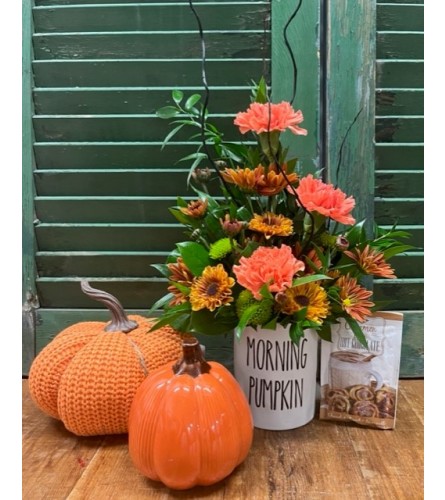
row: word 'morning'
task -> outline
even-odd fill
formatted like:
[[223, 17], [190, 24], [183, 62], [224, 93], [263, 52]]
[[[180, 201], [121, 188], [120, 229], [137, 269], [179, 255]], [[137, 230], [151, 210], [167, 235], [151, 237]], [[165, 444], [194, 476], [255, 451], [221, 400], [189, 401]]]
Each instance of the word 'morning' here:
[[298, 345], [290, 340], [280, 341], [274, 341], [259, 339], [255, 337], [251, 338], [247, 336], [247, 345], [246, 364], [254, 369], [264, 369], [272, 371], [278, 370], [285, 371], [300, 369], [304, 369], [306, 365], [307, 355], [305, 351], [307, 340], [306, 338], [301, 339]]

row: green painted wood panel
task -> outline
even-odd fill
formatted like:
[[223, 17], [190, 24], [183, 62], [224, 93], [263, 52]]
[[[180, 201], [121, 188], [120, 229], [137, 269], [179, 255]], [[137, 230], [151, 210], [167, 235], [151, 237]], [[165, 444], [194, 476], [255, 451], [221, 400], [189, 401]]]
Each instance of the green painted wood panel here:
[[129, 170], [125, 169], [113, 170], [99, 170], [87, 169], [81, 170], [36, 170], [35, 175], [35, 184], [40, 196], [132, 196], [157, 196], [160, 192], [165, 196], [193, 195], [187, 188], [188, 169], [153, 169], [147, 170]]
[[[41, 33], [62, 32], [136, 31], [171, 31], [196, 30], [196, 20], [187, 2], [177, 3], [174, 7], [167, 3], [160, 3], [142, 4], [138, 3], [115, 5], [95, 5], [91, 1], [92, 5], [82, 5], [39, 7], [34, 8], [33, 12], [36, 31]], [[264, 19], [269, 11], [269, 2], [261, 1], [259, 2], [238, 2], [232, 3], [206, 2], [199, 6], [199, 14], [202, 23], [206, 30], [219, 30], [221, 25], [221, 19], [225, 19], [225, 30], [264, 29]]]
[[387, 143], [381, 143], [376, 145], [375, 149], [376, 161], [376, 169], [380, 170], [409, 169], [418, 170], [423, 169], [424, 161], [424, 149], [423, 144], [417, 144], [407, 143], [403, 144]]
[[400, 116], [409, 115], [423, 115], [424, 101], [424, 94], [423, 90], [417, 89], [382, 89], [376, 93], [376, 114], [380, 116], [385, 115], [396, 115]]
[[[35, 0], [35, 6], [62, 5], [85, 5], [94, 3], [95, 4], [111, 4], [115, 3], [122, 4], [130, 4], [135, 3], [143, 5], [146, 4], [154, 4], [158, 3], [167, 4], [175, 4], [171, 6], [185, 3], [185, 0], [180, 1], [176, 0], [103, 0]], [[227, 3], [236, 4], [241, 2], [239, 2], [232, 0], [218, 0], [219, 3]], [[193, 0], [194, 4], [208, 3], [208, 0]], [[258, 0], [244, 0], [242, 3], [257, 3]]]
[[[84, 61], [80, 60], [51, 60], [33, 61], [33, 70], [37, 87], [126, 87], [148, 87], [157, 86], [169, 91], [173, 88], [187, 86], [199, 86], [202, 90], [201, 69], [201, 63], [199, 59], [177, 57], [173, 59], [135, 59], [129, 60], [119, 59], [103, 60], [97, 59]], [[239, 60], [230, 58], [222, 60], [207, 58], [206, 71], [210, 86], [215, 85], [230, 86], [249, 85], [252, 78], [258, 80], [262, 73], [265, 64], [262, 58], [251, 58]], [[268, 54], [266, 60], [266, 70], [269, 65]]]
[[39, 250], [44, 251], [163, 251], [174, 249], [176, 242], [183, 240], [183, 227], [178, 224], [112, 224], [108, 223], [98, 224], [57, 224], [41, 223], [36, 225], [36, 236]]
[[169, 253], [168, 251], [149, 252], [145, 251], [136, 252], [132, 251], [126, 252], [88, 252], [84, 251], [70, 252], [66, 251], [64, 252], [37, 252], [36, 257], [36, 261], [38, 272], [40, 277], [74, 277], [78, 276], [105, 277], [115, 278], [123, 276], [132, 277], [161, 277], [160, 273], [151, 265], [158, 264], [165, 261]]
[[423, 60], [389, 60], [383, 59], [376, 61], [376, 85], [378, 88], [417, 89], [423, 89], [424, 83], [424, 64]]
[[422, 60], [424, 56], [424, 42], [423, 33], [415, 32], [377, 32], [377, 46], [376, 55], [378, 59], [418, 59]]
[[[97, 89], [71, 88], [67, 89], [53, 88], [39, 88], [34, 91], [34, 102], [36, 113], [43, 115], [64, 114], [68, 115], [87, 114], [154, 114], [160, 107], [171, 104], [171, 89], [162, 89], [155, 87], [133, 88], [118, 88], [110, 89], [102, 87]], [[250, 86], [233, 88], [223, 87], [211, 89], [213, 106], [217, 109], [223, 109], [227, 113], [234, 113], [243, 108], [250, 98]], [[196, 93], [203, 95], [202, 87], [177, 87], [188, 95]]]
[[[118, 296], [125, 308], [149, 309], [153, 303], [165, 295], [167, 284], [166, 280], [162, 278], [131, 278], [127, 277], [107, 278], [96, 278], [89, 280], [91, 286], [103, 290], [115, 296]], [[37, 291], [42, 298], [40, 304], [41, 308], [71, 308], [73, 303], [79, 308], [94, 308], [98, 306], [80, 290], [80, 278], [73, 278], [66, 277], [62, 278], [37, 278]]]
[[33, 84], [31, 63], [32, 57], [31, 35], [32, 31], [32, 21], [30, 3], [26, 0], [22, 0], [22, 7], [22, 110], [22, 243], [22, 373], [26, 374], [34, 357], [35, 347], [35, 310], [38, 305], [35, 282], [36, 272], [35, 254], [36, 246], [33, 224], [34, 220], [34, 208], [33, 204], [34, 188], [32, 171], [35, 165], [32, 148], [33, 139], [32, 123], [31, 118], [33, 113], [32, 90]]
[[[36, 197], [35, 204], [37, 218], [48, 223], [133, 223], [137, 224], [150, 223], [172, 223], [176, 221], [173, 216], [168, 209], [176, 205], [176, 197], [161, 197], [157, 196], [143, 197], [132, 196], [124, 197], [80, 197]], [[185, 199], [191, 201], [190, 197]]]
[[148, 143], [126, 142], [102, 142], [70, 143], [57, 142], [49, 143], [34, 143], [34, 150], [37, 163], [44, 169], [91, 169], [128, 168], [155, 168], [176, 166], [179, 159], [196, 151], [199, 143], [191, 141], [184, 143], [170, 143], [162, 150], [162, 141]]
[[[198, 34], [194, 32], [184, 31], [180, 32], [146, 32], [136, 33], [132, 32], [83, 34], [34, 34], [34, 49], [36, 59], [103, 59], [118, 58], [123, 59], [146, 58], [168, 58], [185, 57], [196, 58], [200, 56], [201, 50], [200, 40]], [[246, 31], [240, 32], [233, 31], [221, 32], [211, 32], [206, 35], [206, 50], [209, 58], [232, 58], [236, 59], [251, 58], [261, 58], [262, 54], [268, 51], [263, 31]]]
[[401, 30], [406, 31], [423, 31], [424, 27], [424, 12], [423, 5], [406, 5], [389, 4], [385, 5], [380, 5], [377, 10], [377, 26], [379, 30], [392, 31], [397, 31]]
[[[155, 116], [125, 115], [107, 115], [81, 115], [72, 116], [54, 115], [34, 116], [34, 129], [37, 142], [113, 142], [117, 141], [128, 142], [138, 142], [155, 141], [167, 135], [171, 129], [171, 125], [166, 120], [162, 120]], [[239, 141], [242, 137], [233, 123], [234, 115], [224, 116], [215, 116], [211, 118], [217, 127], [224, 133], [228, 140]], [[174, 139], [178, 141], [186, 141], [197, 132], [194, 131], [182, 129]]]
[[381, 171], [376, 171], [375, 188], [377, 197], [393, 197], [400, 198], [408, 194], [411, 196], [416, 198], [423, 197], [424, 193], [424, 175], [422, 170], [417, 171], [411, 170], [404, 171], [398, 170], [386, 170]]
[[[423, 310], [424, 284], [423, 278], [412, 278], [408, 279], [374, 280], [374, 299], [377, 301], [387, 301], [390, 303], [384, 308], [387, 310]], [[418, 335], [423, 338], [423, 332], [419, 331]]]
[[407, 224], [413, 234], [412, 241], [417, 250], [396, 258], [392, 262], [399, 279], [385, 281], [375, 280], [376, 298], [393, 301], [387, 308], [397, 307], [405, 310], [405, 320], [403, 336], [402, 355], [404, 369], [409, 376], [423, 376], [423, 292], [424, 288], [423, 223], [423, 97], [424, 76], [423, 67], [423, 2], [378, 2], [377, 7], [377, 84], [376, 105], [377, 109], [376, 128], [376, 195], [375, 210], [379, 220], [388, 223], [391, 217], [397, 217], [398, 223]]
[[424, 139], [424, 122], [423, 117], [402, 117], [396, 116], [386, 117], [376, 116], [375, 141], [379, 143], [384, 142], [393, 142], [397, 143], [404, 142], [418, 142], [422, 143]]
[[[374, 168], [374, 132], [373, 123], [375, 112], [375, 101], [369, 98], [375, 93], [375, 2], [346, 0], [341, 2], [328, 2], [327, 50], [326, 85], [326, 116], [328, 120], [326, 138], [327, 149], [326, 162], [328, 179], [356, 198], [355, 216], [359, 220], [364, 219], [373, 220]], [[354, 78], [345, 78], [345, 75], [354, 75]]]
[[[288, 131], [283, 134], [283, 142], [289, 149], [289, 155], [298, 157], [300, 169], [305, 172], [313, 172], [321, 167], [320, 162], [320, 156], [321, 140], [319, 132], [320, 128], [320, 34], [318, 28], [320, 24], [320, 2], [316, 1], [302, 2], [299, 11], [287, 28], [287, 37], [294, 55], [297, 71], [297, 89], [296, 98], [293, 104], [296, 109], [302, 109], [304, 120], [302, 126], [308, 130], [308, 135], [304, 137], [297, 137]], [[277, 102], [284, 100], [291, 100], [293, 91], [293, 75], [292, 60], [285, 42], [284, 30], [291, 16], [295, 11], [298, 3], [290, 0], [272, 1], [272, 19], [273, 23], [272, 38], [272, 101]]]
[[423, 198], [380, 198], [376, 197], [375, 202], [375, 217], [379, 224], [386, 225], [397, 222], [398, 224], [411, 225], [423, 224], [424, 218], [424, 202]]

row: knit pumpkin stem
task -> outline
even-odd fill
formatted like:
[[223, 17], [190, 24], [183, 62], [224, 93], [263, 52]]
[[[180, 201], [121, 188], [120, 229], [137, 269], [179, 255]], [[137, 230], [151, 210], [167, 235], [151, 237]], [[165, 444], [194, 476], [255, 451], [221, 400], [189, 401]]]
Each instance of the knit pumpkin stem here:
[[112, 318], [111, 322], [105, 326], [104, 331], [109, 332], [117, 332], [119, 331], [127, 333], [133, 330], [138, 326], [137, 322], [129, 319], [126, 314], [121, 303], [112, 295], [104, 291], [96, 289], [90, 286], [87, 280], [81, 280], [81, 289], [87, 296], [102, 303], [107, 307], [111, 314]]
[[203, 356], [200, 344], [196, 338], [191, 337], [183, 340], [182, 344], [183, 352], [183, 356], [173, 367], [173, 372], [177, 375], [187, 374], [195, 378], [204, 373], [210, 373], [211, 366], [205, 360]]

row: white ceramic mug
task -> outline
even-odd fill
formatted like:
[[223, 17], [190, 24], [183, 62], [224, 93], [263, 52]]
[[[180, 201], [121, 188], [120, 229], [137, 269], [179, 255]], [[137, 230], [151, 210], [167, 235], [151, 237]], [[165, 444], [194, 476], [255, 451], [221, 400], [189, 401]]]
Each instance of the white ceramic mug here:
[[362, 385], [371, 386], [373, 379], [376, 383], [375, 389], [379, 389], [383, 383], [382, 377], [379, 373], [372, 369], [371, 359], [366, 355], [349, 351], [336, 351], [330, 354], [329, 368], [330, 382], [330, 387], [341, 389], [357, 385]]

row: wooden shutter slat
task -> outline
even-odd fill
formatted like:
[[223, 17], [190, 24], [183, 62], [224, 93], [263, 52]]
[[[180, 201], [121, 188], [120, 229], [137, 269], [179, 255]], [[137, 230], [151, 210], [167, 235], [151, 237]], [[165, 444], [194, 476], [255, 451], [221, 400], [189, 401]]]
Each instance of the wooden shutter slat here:
[[377, 143], [386, 142], [423, 142], [424, 138], [424, 121], [423, 116], [415, 117], [406, 117], [393, 116], [389, 117], [376, 117], [376, 122], [375, 139]]
[[399, 88], [412, 89], [416, 88], [423, 89], [424, 83], [424, 60], [413, 60], [395, 61], [383, 59], [376, 62], [376, 88]]
[[422, 32], [377, 32], [377, 48], [376, 55], [378, 59], [423, 59], [424, 55], [424, 38]]
[[380, 170], [407, 169], [411, 169], [418, 170], [423, 168], [424, 160], [424, 149], [423, 144], [414, 144], [410, 143], [402, 144], [380, 143], [376, 145], [375, 151], [376, 157], [376, 169]]
[[[197, 59], [184, 59], [179, 52], [174, 60], [156, 58], [152, 59], [103, 60], [99, 59], [89, 60], [45, 60], [33, 62], [33, 69], [36, 87], [140, 87], [155, 86], [173, 88], [184, 86], [202, 86], [201, 71], [201, 61]], [[263, 58], [223, 59], [217, 59], [207, 58], [206, 69], [209, 85], [216, 84], [222, 86], [248, 85], [253, 75], [261, 75], [264, 67]], [[269, 65], [269, 57], [266, 53], [266, 72]]]
[[[143, 31], [191, 30], [196, 32], [196, 20], [190, 9], [189, 4], [185, 2], [179, 3], [172, 8], [171, 4], [153, 2], [149, 4], [105, 5], [86, 5], [68, 6], [60, 5], [48, 7], [42, 6], [33, 9], [34, 19], [36, 32], [44, 33], [59, 32]], [[263, 29], [264, 25], [263, 20], [268, 10], [268, 2], [237, 2], [233, 4], [226, 4], [218, 2], [209, 2], [200, 6], [199, 13], [203, 26], [208, 30], [220, 30], [221, 19], [226, 19], [224, 25], [225, 29]]]
[[[126, 308], [139, 308], [148, 310], [151, 304], [156, 301], [164, 295], [167, 284], [166, 279], [156, 278], [112, 278], [100, 279], [95, 279], [89, 280], [92, 286], [106, 291], [119, 298]], [[41, 301], [41, 307], [58, 308], [69, 308], [75, 303], [79, 308], [96, 308], [97, 304], [81, 292], [79, 278], [37, 278], [37, 287]]]
[[[96, 58], [101, 59], [118, 58], [122, 59], [131, 58], [166, 58], [187, 57], [196, 58], [201, 56], [201, 46], [198, 34], [194, 32], [144, 32], [140, 33], [126, 32], [107, 34], [98, 33], [76, 34], [34, 34], [34, 51], [36, 59], [87, 59]], [[268, 38], [263, 31], [245, 31], [240, 32], [234, 31], [206, 33], [206, 52], [209, 58], [233, 58], [237, 59], [250, 58], [261, 58], [263, 53], [268, 51]]]
[[423, 224], [424, 219], [423, 215], [424, 206], [424, 202], [423, 198], [419, 199], [413, 198], [375, 198], [375, 217], [377, 222], [381, 225], [395, 223], [407, 225]]
[[58, 198], [52, 197], [36, 197], [35, 202], [36, 214], [39, 220], [46, 222], [68, 223], [174, 223], [175, 219], [168, 209], [176, 204], [176, 197], [142, 197], [133, 196], [129, 197], [102, 197], [98, 198], [88, 197], [62, 197]]
[[424, 94], [423, 90], [393, 89], [382, 89], [377, 92], [376, 97], [376, 115], [397, 115], [401, 116], [406, 115], [422, 115], [424, 106]]
[[410, 196], [419, 198], [424, 196], [424, 175], [423, 170], [415, 171], [382, 170], [384, 171], [376, 171], [376, 179], [375, 188], [376, 196], [383, 197], [394, 197], [399, 198], [405, 196], [408, 192]]
[[89, 143], [62, 143], [58, 142], [50, 143], [35, 143], [34, 148], [36, 159], [39, 165], [46, 169], [75, 168], [75, 169], [120, 168], [170, 167], [176, 164], [179, 159], [195, 152], [199, 143], [190, 141], [186, 143], [170, 143], [161, 151], [162, 142], [140, 143]]
[[59, 224], [39, 223], [35, 228], [38, 247], [41, 251], [152, 251], [170, 251], [175, 248], [176, 242], [183, 240], [183, 227], [178, 224], [112, 224], [108, 223], [100, 224]]
[[169, 252], [136, 252], [132, 251], [128, 252], [66, 252], [37, 252], [36, 257], [37, 268], [40, 277], [86, 276], [95, 277], [106, 277], [113, 278], [125, 276], [130, 277], [159, 277], [162, 275], [151, 265], [165, 262]]
[[[35, 112], [40, 115], [63, 114], [71, 115], [78, 114], [154, 114], [160, 107], [171, 104], [171, 89], [162, 89], [147, 87], [143, 89], [121, 88], [109, 90], [105, 88], [88, 90], [71, 88], [67, 89], [35, 89], [34, 94], [34, 102]], [[224, 109], [228, 113], [234, 113], [243, 108], [250, 98], [250, 87], [234, 88], [211, 89], [213, 109]], [[185, 88], [177, 88], [188, 95], [196, 93], [204, 97], [203, 87]]]
[[122, 196], [130, 194], [137, 196], [156, 196], [161, 192], [166, 196], [174, 197], [180, 195], [191, 194], [187, 189], [186, 182], [189, 173], [188, 169], [166, 169], [138, 170], [107, 170], [36, 170], [35, 176], [36, 193], [40, 196]]
[[424, 27], [424, 12], [423, 5], [417, 5], [380, 5], [377, 11], [377, 29], [380, 30], [397, 31], [401, 30], [418, 31], [423, 31]]
[[[86, 141], [93, 142], [112, 142], [116, 141], [135, 142], [155, 141], [167, 135], [172, 128], [168, 120], [162, 120], [156, 116], [120, 115], [109, 116], [97, 115], [78, 116], [74, 115], [70, 116], [44, 116], [36, 115], [33, 120], [35, 137], [38, 142], [82, 142]], [[228, 140], [239, 141], [242, 137], [233, 123], [234, 115], [223, 117], [211, 117], [212, 121], [225, 135]], [[198, 129], [182, 128], [175, 137], [176, 141], [187, 141], [191, 136], [196, 134]], [[186, 118], [182, 116], [177, 119]], [[176, 161], [180, 160], [179, 156]]]

